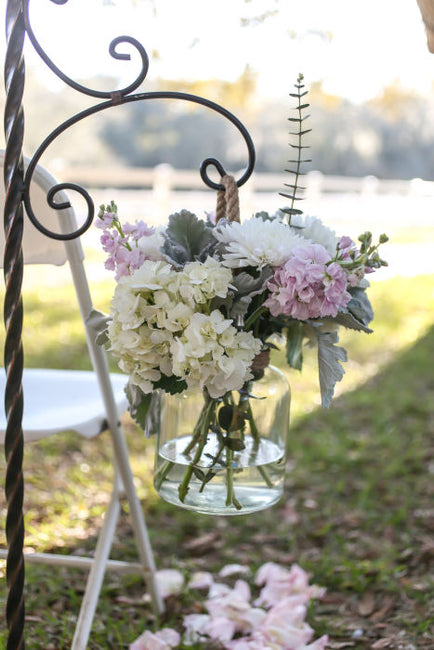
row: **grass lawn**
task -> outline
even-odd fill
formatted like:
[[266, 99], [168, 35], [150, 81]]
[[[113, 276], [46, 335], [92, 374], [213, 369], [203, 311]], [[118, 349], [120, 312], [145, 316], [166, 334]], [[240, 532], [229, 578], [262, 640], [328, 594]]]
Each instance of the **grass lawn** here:
[[[314, 352], [307, 349], [303, 373], [289, 372], [293, 395], [286, 498], [273, 508], [253, 515], [227, 518], [197, 515], [163, 503], [152, 489], [153, 440], [146, 441], [129, 419], [125, 419], [132, 465], [148, 523], [158, 568], [176, 568], [188, 574], [199, 569], [217, 572], [226, 563], [248, 564], [253, 571], [267, 560], [290, 566], [294, 561], [310, 573], [312, 581], [327, 588], [327, 595], [311, 607], [308, 617], [317, 637], [328, 632], [331, 648], [386, 648], [409, 650], [434, 647], [434, 369], [434, 278], [424, 275], [414, 278], [396, 278], [372, 284], [370, 295], [375, 310], [374, 335], [342, 331], [341, 342], [348, 352], [347, 373], [329, 410], [320, 409]], [[78, 552], [90, 547], [98, 528], [111, 476], [111, 445], [106, 433], [92, 441], [83, 441], [69, 433], [25, 448], [26, 518], [27, 545], [39, 551], [58, 548]], [[175, 627], [185, 613], [201, 612], [202, 602], [198, 595], [186, 591], [168, 601], [166, 620], [156, 622], [144, 597], [140, 577], [107, 577], [89, 645], [90, 649], [125, 648], [147, 627], [156, 628], [165, 623]], [[68, 648], [86, 577], [80, 572], [39, 566], [26, 569], [26, 647], [56, 650]], [[84, 340], [81, 335], [79, 318], [70, 314], [71, 296], [62, 287], [51, 290], [43, 313], [36, 309], [36, 288], [25, 293], [25, 345], [26, 365], [86, 367]], [[135, 554], [127, 515], [122, 520], [113, 556], [127, 559]], [[112, 285], [98, 284], [94, 303], [106, 309]], [[277, 352], [273, 363], [283, 366], [283, 353]], [[0, 634], [0, 649], [5, 646], [5, 623]]]

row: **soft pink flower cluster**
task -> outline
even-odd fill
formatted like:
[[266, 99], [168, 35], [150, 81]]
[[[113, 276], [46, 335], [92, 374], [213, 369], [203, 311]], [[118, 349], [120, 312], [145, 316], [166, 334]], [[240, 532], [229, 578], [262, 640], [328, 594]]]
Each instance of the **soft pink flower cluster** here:
[[105, 268], [111, 271], [115, 271], [115, 277], [117, 281], [123, 276], [130, 275], [132, 272], [140, 267], [147, 256], [145, 251], [140, 245], [140, 241], [145, 237], [149, 237], [155, 233], [155, 228], [148, 226], [144, 221], [138, 221], [133, 225], [129, 223], [125, 223], [120, 227], [119, 219], [115, 213], [104, 212], [96, 222], [96, 226], [103, 230], [100, 240], [103, 249], [108, 255], [105, 264]]
[[[206, 614], [191, 614], [184, 617], [185, 632], [183, 642], [186, 646], [212, 640], [220, 642], [226, 650], [324, 650], [328, 641], [327, 634], [311, 643], [314, 632], [305, 620], [308, 602], [314, 598], [321, 598], [324, 594], [324, 589], [309, 584], [307, 573], [295, 564], [289, 569], [271, 562], [263, 565], [255, 575], [255, 584], [261, 588], [259, 596], [252, 604], [250, 585], [244, 579], [238, 579], [233, 588], [216, 581], [209, 572], [201, 572], [193, 575], [188, 587], [208, 590], [208, 597], [205, 602]], [[130, 650], [169, 650], [181, 642], [181, 637], [176, 631], [167, 628], [154, 633], [146, 632], [130, 646]], [[248, 568], [237, 565], [229, 565], [220, 572], [221, 577], [248, 572]], [[179, 592], [179, 579], [175, 591]]]
[[[282, 265], [275, 269], [273, 277], [267, 284], [270, 294], [265, 303], [274, 317], [282, 314], [301, 320], [330, 316], [335, 317], [340, 309], [346, 306], [352, 297], [346, 289], [351, 282], [348, 274], [338, 261], [334, 261], [330, 253], [321, 244], [311, 243], [294, 248], [291, 252], [291, 257]], [[338, 259], [344, 259], [348, 254], [348, 243], [345, 237], [345, 248]]]

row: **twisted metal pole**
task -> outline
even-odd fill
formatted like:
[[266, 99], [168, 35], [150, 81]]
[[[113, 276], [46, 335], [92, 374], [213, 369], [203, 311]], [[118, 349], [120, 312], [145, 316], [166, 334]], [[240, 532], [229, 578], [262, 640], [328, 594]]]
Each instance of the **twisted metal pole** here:
[[5, 405], [7, 424], [5, 439], [5, 455], [7, 464], [5, 490], [7, 505], [6, 534], [8, 549], [6, 573], [9, 591], [6, 608], [8, 631], [7, 650], [21, 650], [24, 646], [24, 566], [23, 547], [24, 539], [23, 502], [24, 486], [22, 469], [23, 459], [23, 434], [22, 427], [23, 405], [22, 377], [23, 373], [23, 349], [21, 340], [23, 313], [21, 292], [23, 273], [22, 239], [23, 233], [23, 168], [22, 149], [24, 129], [24, 115], [22, 105], [25, 74], [23, 52], [25, 30], [22, 0], [8, 0], [6, 11], [6, 39], [7, 45], [4, 70], [5, 76], [6, 98], [4, 121], [6, 144], [4, 168], [5, 199], [4, 214], [5, 245], [4, 260], [5, 295], [4, 304], [4, 317], [6, 332], [4, 359], [6, 376]]

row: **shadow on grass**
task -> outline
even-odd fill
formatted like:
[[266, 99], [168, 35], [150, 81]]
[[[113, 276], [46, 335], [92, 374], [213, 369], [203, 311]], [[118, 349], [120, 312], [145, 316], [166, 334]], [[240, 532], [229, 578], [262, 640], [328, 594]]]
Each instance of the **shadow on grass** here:
[[[152, 442], [145, 443], [133, 428], [128, 432], [134, 474], [140, 473], [139, 490], [145, 508], [157, 565], [186, 571], [201, 570], [218, 571], [226, 562], [248, 564], [253, 570], [267, 560], [287, 564], [296, 562], [311, 572], [313, 581], [326, 587], [329, 595], [309, 613], [309, 621], [318, 634], [326, 632], [338, 642], [360, 643], [359, 647], [370, 647], [378, 639], [391, 639], [389, 648], [408, 647], [397, 643], [416, 643], [418, 648], [433, 647], [434, 583], [430, 573], [434, 559], [434, 546], [431, 539], [434, 528], [434, 398], [434, 326], [413, 345], [400, 353], [381, 372], [359, 388], [336, 399], [329, 411], [318, 409], [291, 427], [289, 472], [284, 500], [273, 508], [253, 515], [227, 518], [197, 515], [157, 501], [150, 485]], [[84, 583], [82, 573], [68, 573], [40, 567], [27, 569], [28, 648], [67, 648]], [[107, 577], [90, 648], [123, 648], [142, 632], [152, 616], [142, 599], [143, 587], [140, 579]], [[84, 452], [67, 438], [52, 475], [59, 492], [72, 486], [76, 505], [79, 494], [84, 509], [91, 478], [103, 488], [110, 472], [109, 440], [87, 441]], [[114, 550], [117, 557], [131, 557], [134, 553], [128, 520], [124, 517]], [[43, 480], [39, 464], [60, 452], [52, 440], [40, 455], [28, 455], [28, 471]], [[71, 519], [71, 502], [64, 501], [51, 513], [56, 523], [44, 533], [55, 538], [59, 527]], [[191, 613], [192, 598], [186, 593], [170, 604], [169, 622], [176, 625], [182, 613]], [[93, 475], [80, 484], [69, 471], [73, 459], [88, 476], [87, 463]], [[66, 551], [89, 546], [89, 541], [83, 536], [67, 538]], [[93, 514], [98, 517], [98, 499], [93, 496]], [[82, 521], [87, 534], [93, 535], [93, 527], [86, 528], [88, 514]], [[355, 642], [354, 630], [362, 630], [361, 634]], [[37, 516], [37, 501], [32, 504]]]

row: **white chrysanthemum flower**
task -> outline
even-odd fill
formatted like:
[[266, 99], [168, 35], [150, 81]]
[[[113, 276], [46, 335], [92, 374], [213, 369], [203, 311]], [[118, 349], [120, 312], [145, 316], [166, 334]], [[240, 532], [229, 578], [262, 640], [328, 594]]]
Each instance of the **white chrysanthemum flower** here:
[[265, 221], [257, 217], [253, 217], [241, 223], [233, 222], [221, 227], [216, 227], [213, 231], [214, 236], [226, 246], [223, 255], [223, 264], [231, 268], [238, 268], [248, 266], [253, 266], [261, 269], [266, 266], [278, 267], [288, 259], [293, 248], [305, 243], [305, 239], [298, 235], [286, 225], [277, 219]]
[[307, 215], [293, 215], [291, 219], [291, 225], [297, 227], [298, 231], [304, 240], [308, 240], [314, 243], [321, 244], [333, 256], [336, 252], [336, 247], [339, 240], [334, 230], [327, 228], [319, 218]]

